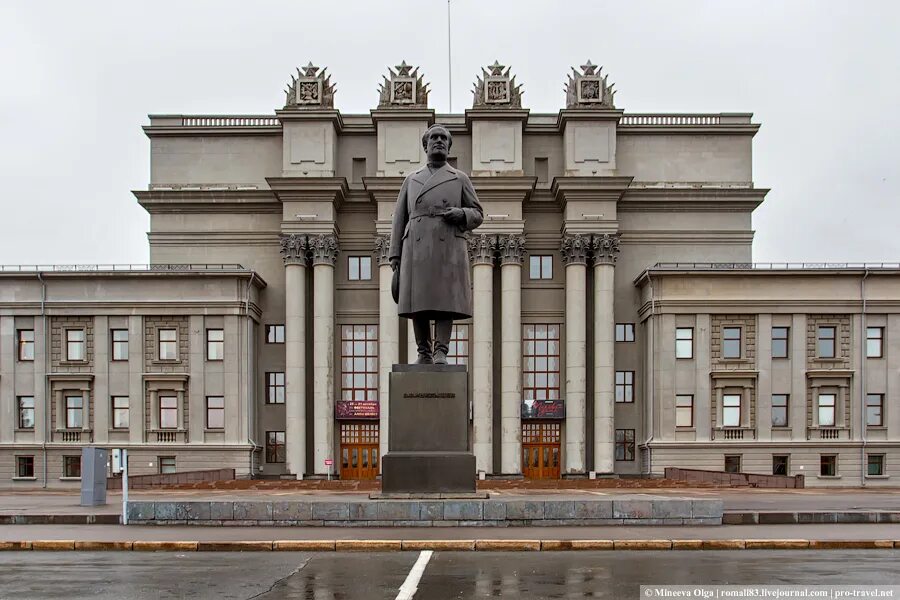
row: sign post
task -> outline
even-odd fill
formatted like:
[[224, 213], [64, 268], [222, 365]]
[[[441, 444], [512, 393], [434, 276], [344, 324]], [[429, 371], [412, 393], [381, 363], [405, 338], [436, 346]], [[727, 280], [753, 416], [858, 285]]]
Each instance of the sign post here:
[[127, 510], [128, 500], [128, 464], [127, 449], [122, 449], [121, 452], [122, 478], [122, 500], [123, 504], [122, 511], [122, 521], [124, 525], [128, 525], [128, 514]]
[[331, 476], [333, 463], [333, 459], [325, 459], [324, 463], [328, 468], [328, 472], [327, 477], [329, 481]]

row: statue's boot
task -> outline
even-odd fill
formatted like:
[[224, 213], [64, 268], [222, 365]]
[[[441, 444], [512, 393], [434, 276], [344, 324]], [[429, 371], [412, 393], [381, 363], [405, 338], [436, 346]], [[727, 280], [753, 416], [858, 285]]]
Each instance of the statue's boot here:
[[433, 358], [434, 364], [447, 364], [447, 357], [452, 328], [452, 320], [435, 320], [435, 332], [434, 353]]
[[432, 345], [430, 325], [428, 319], [413, 318], [412, 323], [417, 346], [418, 357], [415, 364], [433, 364]]

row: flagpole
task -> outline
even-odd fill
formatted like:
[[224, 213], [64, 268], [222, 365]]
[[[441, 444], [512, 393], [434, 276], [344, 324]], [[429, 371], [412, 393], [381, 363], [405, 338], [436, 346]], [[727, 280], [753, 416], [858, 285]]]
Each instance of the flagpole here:
[[452, 72], [451, 49], [451, 37], [450, 14], [450, 4], [451, 0], [447, 0], [447, 11], [448, 33], [448, 78], [449, 100], [449, 112], [452, 113]]

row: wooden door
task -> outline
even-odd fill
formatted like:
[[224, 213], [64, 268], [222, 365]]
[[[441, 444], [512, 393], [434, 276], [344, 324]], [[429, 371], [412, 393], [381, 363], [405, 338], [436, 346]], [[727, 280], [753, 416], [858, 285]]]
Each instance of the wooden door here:
[[379, 426], [377, 422], [354, 423], [341, 423], [340, 479], [345, 480], [374, 480], [379, 472]]
[[560, 422], [523, 422], [523, 435], [522, 454], [523, 475], [530, 479], [560, 479]]

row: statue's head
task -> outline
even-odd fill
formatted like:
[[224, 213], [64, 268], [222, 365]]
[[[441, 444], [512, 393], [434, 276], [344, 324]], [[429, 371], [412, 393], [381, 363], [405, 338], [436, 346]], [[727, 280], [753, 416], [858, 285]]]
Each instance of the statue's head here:
[[438, 124], [434, 124], [426, 130], [422, 137], [422, 143], [429, 161], [433, 161], [442, 162], [446, 161], [449, 151], [452, 145], [452, 137], [448, 130], [442, 125]]

